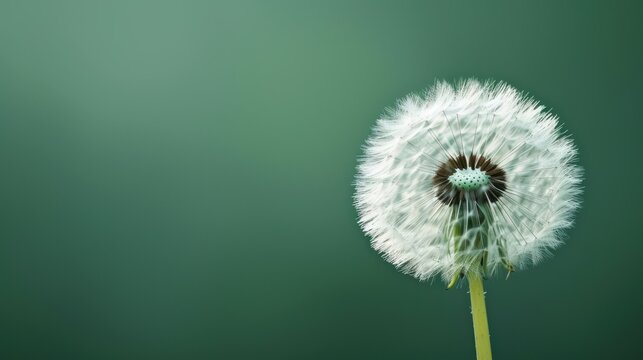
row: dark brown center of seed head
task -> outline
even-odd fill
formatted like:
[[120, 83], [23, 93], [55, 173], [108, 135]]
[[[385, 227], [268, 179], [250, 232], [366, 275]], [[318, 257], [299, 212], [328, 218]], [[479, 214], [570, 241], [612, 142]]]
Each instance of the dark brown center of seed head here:
[[[436, 195], [441, 202], [447, 205], [458, 205], [467, 197], [479, 204], [486, 203], [493, 203], [499, 200], [499, 199], [507, 188], [506, 183], [506, 174], [504, 170], [483, 156], [471, 155], [468, 158], [464, 155], [460, 154], [454, 158], [450, 158], [440, 165], [433, 178], [433, 184], [437, 190]], [[453, 175], [464, 170], [476, 170], [487, 177], [484, 182], [487, 184], [477, 186], [456, 186], [453, 181]]]

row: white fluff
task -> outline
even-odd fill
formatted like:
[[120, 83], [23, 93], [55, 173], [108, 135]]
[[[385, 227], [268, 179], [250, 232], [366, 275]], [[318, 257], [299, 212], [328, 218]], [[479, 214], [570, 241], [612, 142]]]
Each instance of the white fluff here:
[[[447, 281], [461, 273], [473, 271], [493, 272], [502, 265], [511, 270], [536, 263], [552, 249], [560, 245], [563, 230], [571, 226], [574, 211], [579, 205], [581, 170], [575, 163], [577, 151], [569, 138], [561, 136], [557, 117], [507, 84], [467, 80], [455, 86], [440, 81], [422, 96], [411, 95], [398, 102], [397, 107], [378, 120], [372, 135], [367, 141], [358, 169], [355, 199], [361, 227], [372, 239], [372, 246], [399, 269], [420, 279], [427, 279], [439, 273]], [[473, 199], [466, 196], [467, 206], [448, 205], [438, 200], [433, 177], [439, 166], [453, 156], [471, 153], [487, 157], [505, 171], [507, 188], [498, 201], [481, 206], [467, 203]], [[484, 249], [471, 246], [456, 251], [455, 241], [473, 241], [477, 234], [483, 234], [487, 239]], [[486, 227], [471, 225], [486, 210], [490, 220]], [[465, 225], [460, 238], [456, 239], [452, 229], [457, 222]], [[482, 268], [474, 265], [482, 251], [486, 254], [486, 266]]]

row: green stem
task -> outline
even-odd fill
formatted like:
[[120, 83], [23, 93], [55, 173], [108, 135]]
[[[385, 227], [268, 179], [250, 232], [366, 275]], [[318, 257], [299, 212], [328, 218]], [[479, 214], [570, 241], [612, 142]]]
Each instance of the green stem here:
[[479, 275], [472, 274], [467, 276], [469, 284], [474, 333], [475, 337], [476, 355], [478, 360], [492, 360], [489, 331], [484, 294], [483, 281]]

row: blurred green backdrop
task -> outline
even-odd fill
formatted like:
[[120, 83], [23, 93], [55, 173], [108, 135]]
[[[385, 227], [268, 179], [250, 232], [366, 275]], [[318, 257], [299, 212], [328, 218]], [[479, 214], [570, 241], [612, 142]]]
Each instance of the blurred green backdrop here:
[[0, 1], [0, 358], [9, 359], [474, 359], [473, 340], [466, 289], [445, 292], [442, 282], [420, 283], [398, 272], [375, 253], [357, 225], [351, 197], [357, 155], [378, 115], [407, 93], [422, 90], [436, 80], [473, 76], [505, 80], [535, 96], [559, 115], [578, 145], [586, 174], [584, 203], [568, 241], [553, 257], [532, 270], [488, 282], [488, 305], [496, 359], [633, 359], [640, 356], [643, 292], [638, 280], [643, 243], [640, 234], [642, 187], [623, 180], [641, 177], [643, 24], [641, 5], [606, 1], [493, 2], [273, 1]]

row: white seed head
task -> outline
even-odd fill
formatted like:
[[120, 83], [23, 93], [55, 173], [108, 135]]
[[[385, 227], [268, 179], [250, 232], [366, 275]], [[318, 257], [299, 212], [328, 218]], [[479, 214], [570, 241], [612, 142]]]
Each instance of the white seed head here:
[[461, 274], [473, 273], [483, 275], [503, 267], [510, 271], [536, 263], [562, 242], [563, 230], [571, 226], [574, 211], [579, 205], [581, 170], [575, 163], [577, 151], [569, 138], [560, 135], [557, 117], [507, 84], [467, 80], [455, 87], [445, 82], [439, 82], [422, 96], [411, 95], [398, 102], [397, 107], [378, 120], [372, 135], [367, 141], [358, 169], [355, 200], [359, 215], [359, 223], [372, 240], [372, 246], [394, 265], [420, 279], [426, 279], [439, 274], [447, 281]]

